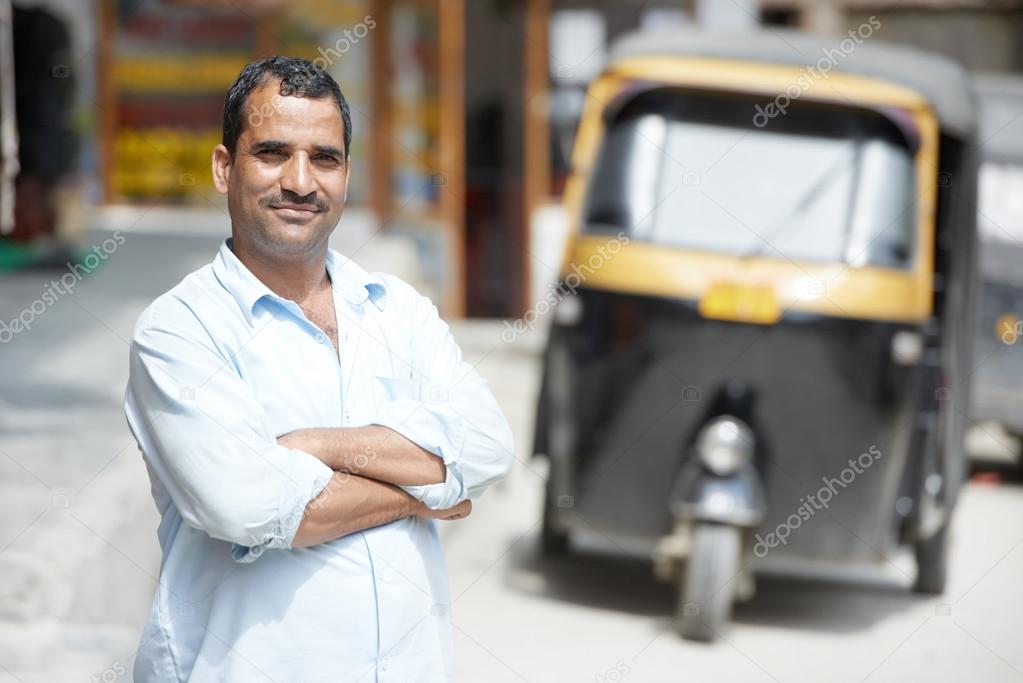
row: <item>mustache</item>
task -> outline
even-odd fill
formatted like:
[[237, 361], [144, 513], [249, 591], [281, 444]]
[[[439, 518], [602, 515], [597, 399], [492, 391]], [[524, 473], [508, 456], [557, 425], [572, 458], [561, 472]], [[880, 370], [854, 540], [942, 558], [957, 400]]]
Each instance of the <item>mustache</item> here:
[[325, 211], [327, 208], [327, 203], [323, 200], [318, 198], [314, 192], [304, 197], [299, 197], [296, 193], [286, 192], [280, 194], [267, 196], [260, 199], [259, 203], [262, 208], [268, 208], [273, 205], [282, 204], [308, 205], [319, 211]]

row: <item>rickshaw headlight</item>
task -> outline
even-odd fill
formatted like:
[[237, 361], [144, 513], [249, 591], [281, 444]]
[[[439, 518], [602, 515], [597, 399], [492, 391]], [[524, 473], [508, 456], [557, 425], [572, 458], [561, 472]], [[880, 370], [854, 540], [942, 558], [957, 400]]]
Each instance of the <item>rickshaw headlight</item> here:
[[577, 294], [569, 294], [557, 302], [554, 308], [554, 320], [558, 325], [567, 326], [573, 326], [579, 323], [582, 318], [583, 312], [583, 307], [582, 302]]
[[702, 429], [696, 444], [697, 453], [703, 465], [716, 475], [723, 476], [734, 473], [752, 459], [754, 441], [752, 431], [744, 422], [733, 417], [717, 417]]
[[918, 364], [922, 358], [924, 345], [923, 341], [923, 337], [919, 332], [903, 330], [895, 333], [892, 338], [891, 348], [893, 361], [899, 365], [906, 366], [910, 366]]

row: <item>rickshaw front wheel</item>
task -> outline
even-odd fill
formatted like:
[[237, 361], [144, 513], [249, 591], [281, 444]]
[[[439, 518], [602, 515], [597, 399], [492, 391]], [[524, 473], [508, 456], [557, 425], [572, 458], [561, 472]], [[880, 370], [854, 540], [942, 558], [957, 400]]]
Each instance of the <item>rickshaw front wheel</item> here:
[[568, 534], [556, 528], [553, 521], [554, 509], [557, 505], [549, 483], [545, 488], [544, 504], [541, 533], [541, 550], [545, 555], [556, 556], [566, 554], [568, 547]]
[[948, 521], [931, 538], [915, 544], [915, 555], [917, 567], [917, 575], [914, 587], [914, 592], [936, 595], [944, 593], [947, 577], [948, 553]]
[[738, 527], [714, 523], [698, 523], [693, 531], [692, 550], [681, 577], [675, 621], [677, 631], [683, 638], [706, 642], [713, 641], [721, 632], [730, 618], [741, 568], [742, 550], [741, 546], [742, 530]]

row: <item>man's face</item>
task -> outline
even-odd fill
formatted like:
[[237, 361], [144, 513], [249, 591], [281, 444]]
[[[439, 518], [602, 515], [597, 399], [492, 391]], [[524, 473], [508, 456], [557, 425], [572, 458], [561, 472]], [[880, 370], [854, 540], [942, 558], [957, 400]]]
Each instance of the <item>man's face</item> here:
[[345, 154], [341, 113], [333, 98], [303, 98], [279, 95], [279, 81], [271, 80], [250, 93], [243, 111], [244, 123], [232, 160], [222, 145], [215, 150], [213, 159], [215, 184], [220, 192], [226, 193], [236, 241], [268, 257], [316, 254], [323, 248], [341, 215], [346, 197], [348, 170]]

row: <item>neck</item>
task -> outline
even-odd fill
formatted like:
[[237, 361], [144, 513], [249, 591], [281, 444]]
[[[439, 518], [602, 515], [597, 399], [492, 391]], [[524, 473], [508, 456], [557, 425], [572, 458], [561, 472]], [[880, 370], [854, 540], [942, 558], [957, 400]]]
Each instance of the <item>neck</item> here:
[[319, 249], [311, 254], [293, 255], [268, 255], [252, 248], [244, 242], [232, 239], [231, 249], [237, 257], [250, 271], [258, 279], [277, 295], [300, 304], [306, 301], [315, 293], [330, 287], [330, 280], [326, 270], [326, 248]]

